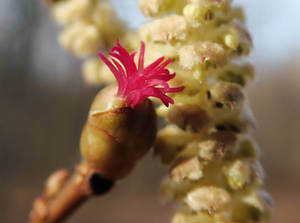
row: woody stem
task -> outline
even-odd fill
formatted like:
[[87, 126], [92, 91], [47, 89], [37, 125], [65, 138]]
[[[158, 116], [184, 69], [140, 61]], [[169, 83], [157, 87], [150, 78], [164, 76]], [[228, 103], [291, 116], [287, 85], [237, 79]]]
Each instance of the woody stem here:
[[49, 196], [46, 192], [41, 196], [35, 199], [30, 215], [29, 223], [56, 223], [61, 222], [69, 216], [83, 203], [89, 198], [94, 195], [99, 195], [104, 194], [110, 190], [113, 186], [114, 182], [101, 176], [98, 172], [92, 169], [77, 167], [72, 177], [66, 182], [55, 196]]

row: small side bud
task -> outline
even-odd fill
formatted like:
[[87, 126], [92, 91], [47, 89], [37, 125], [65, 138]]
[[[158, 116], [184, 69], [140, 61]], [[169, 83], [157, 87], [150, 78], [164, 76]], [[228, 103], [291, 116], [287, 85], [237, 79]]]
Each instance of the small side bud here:
[[38, 220], [38, 222], [41, 222], [46, 220], [48, 212], [47, 205], [47, 201], [44, 199], [40, 197], [36, 199], [35, 199], [33, 204], [33, 208], [30, 214], [30, 218], [33, 219]]
[[50, 175], [46, 182], [44, 195], [45, 194], [47, 198], [51, 198], [56, 196], [60, 191], [64, 184], [68, 178], [69, 174], [67, 170], [65, 169], [61, 169], [57, 171]]

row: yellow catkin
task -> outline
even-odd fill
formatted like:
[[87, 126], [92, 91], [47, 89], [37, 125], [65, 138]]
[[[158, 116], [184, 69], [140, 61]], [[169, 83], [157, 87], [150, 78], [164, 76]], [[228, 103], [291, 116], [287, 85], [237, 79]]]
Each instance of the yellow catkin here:
[[138, 32], [140, 37], [150, 49], [145, 61], [159, 55], [173, 58], [175, 62], [168, 67], [178, 75], [172, 82], [173, 86], [186, 85], [185, 91], [173, 95], [176, 104], [168, 108], [158, 107], [158, 114], [165, 118], [169, 124], [159, 132], [155, 147], [155, 153], [170, 169], [169, 174], [162, 186], [162, 196], [168, 200], [173, 199], [184, 204], [182, 209], [177, 212], [173, 219], [173, 223], [207, 223], [266, 222], [270, 215], [270, 198], [263, 189], [263, 172], [259, 164], [258, 148], [253, 141], [248, 139], [248, 129], [256, 123], [248, 106], [244, 89], [253, 78], [254, 69], [250, 63], [238, 62], [238, 59], [248, 55], [252, 46], [251, 38], [243, 24], [244, 16], [241, 8], [232, 6], [230, 0], [174, 0], [171, 7], [166, 1], [140, 1], [141, 11], [147, 16], [152, 16], [153, 20], [141, 26]]

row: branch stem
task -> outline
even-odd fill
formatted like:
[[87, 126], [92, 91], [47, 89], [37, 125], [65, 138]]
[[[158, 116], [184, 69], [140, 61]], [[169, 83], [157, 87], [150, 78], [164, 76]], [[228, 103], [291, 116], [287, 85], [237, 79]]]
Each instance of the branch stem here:
[[29, 223], [57, 223], [61, 222], [73, 213], [76, 209], [93, 195], [100, 195], [109, 191], [113, 185], [113, 181], [110, 180], [103, 177], [95, 170], [82, 165], [76, 168], [75, 172], [71, 178], [67, 180], [66, 177], [59, 177], [67, 174], [67, 170], [60, 170], [51, 175], [48, 179], [46, 183], [45, 191], [43, 195], [35, 199], [31, 213]]

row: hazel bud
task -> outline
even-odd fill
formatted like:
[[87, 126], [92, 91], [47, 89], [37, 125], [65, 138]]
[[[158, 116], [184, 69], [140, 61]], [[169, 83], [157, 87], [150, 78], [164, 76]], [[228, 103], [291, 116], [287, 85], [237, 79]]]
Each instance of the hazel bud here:
[[150, 148], [154, 141], [156, 134], [156, 116], [153, 104], [150, 100], [146, 99], [133, 108], [125, 106], [123, 99], [116, 96], [116, 87], [111, 86], [102, 90], [96, 97], [91, 107], [88, 118], [81, 136], [81, 153], [86, 164], [96, 169], [105, 177], [115, 180], [125, 177], [130, 172], [137, 162]]
[[61, 189], [66, 181], [69, 175], [68, 171], [64, 169], [61, 169], [57, 171], [50, 175], [46, 182], [45, 189], [45, 195], [49, 198], [53, 197], [58, 194]]

